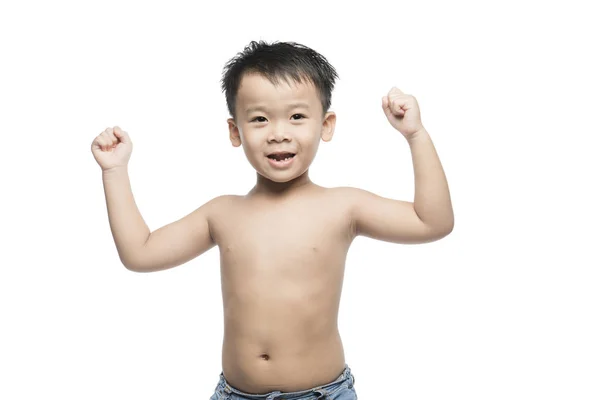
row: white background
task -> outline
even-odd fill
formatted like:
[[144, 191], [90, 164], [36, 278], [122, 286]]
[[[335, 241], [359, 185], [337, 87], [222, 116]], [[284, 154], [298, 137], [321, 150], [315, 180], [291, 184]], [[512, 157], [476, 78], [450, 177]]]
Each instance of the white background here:
[[129, 167], [134, 197], [151, 231], [182, 217], [218, 194], [244, 194], [254, 185], [255, 173], [240, 148], [233, 148], [228, 140], [226, 100], [219, 87], [223, 65], [252, 40], [295, 41], [319, 50], [341, 75], [331, 99], [338, 121], [333, 141], [322, 144], [311, 170], [312, 181], [325, 186], [355, 186], [389, 197], [413, 201], [414, 181], [410, 150], [404, 138], [390, 126], [381, 109], [381, 99], [394, 85], [418, 99], [424, 126], [431, 135], [449, 180], [456, 221], [453, 233], [440, 241], [421, 245], [398, 245], [359, 237], [349, 251], [338, 325], [361, 399], [600, 399], [600, 284], [598, 190], [599, 78], [597, 14], [584, 2], [480, 2], [370, 1], [366, 3], [231, 1], [203, 5], [193, 1], [145, 2], [5, 1], [0, 6], [1, 247], [0, 260], [0, 399], [209, 399], [221, 373], [222, 308], [217, 248], [178, 268], [147, 274], [134, 273], [121, 266], [109, 227], [100, 170], [90, 151], [91, 140], [107, 127], [117, 125], [128, 131], [135, 145]]

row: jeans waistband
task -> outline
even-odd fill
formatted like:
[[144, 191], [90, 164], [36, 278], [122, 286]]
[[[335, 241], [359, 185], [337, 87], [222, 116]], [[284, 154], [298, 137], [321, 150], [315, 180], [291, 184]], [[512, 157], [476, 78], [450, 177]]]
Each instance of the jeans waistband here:
[[243, 392], [231, 386], [226, 380], [222, 371], [220, 374], [220, 378], [218, 386], [222, 388], [225, 393], [234, 393], [239, 396], [249, 399], [264, 400], [273, 400], [285, 395], [285, 399], [293, 399], [314, 392], [324, 394], [328, 391], [336, 388], [344, 382], [348, 381], [348, 387], [351, 388], [355, 382], [349, 366], [345, 363], [345, 367], [341, 374], [332, 382], [309, 389], [295, 392], [288, 392], [274, 391], [264, 394], [252, 394]]

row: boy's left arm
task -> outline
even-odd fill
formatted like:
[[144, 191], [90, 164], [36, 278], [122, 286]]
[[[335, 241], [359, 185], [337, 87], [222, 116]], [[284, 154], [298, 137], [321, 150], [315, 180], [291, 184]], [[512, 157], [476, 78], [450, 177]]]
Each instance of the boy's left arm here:
[[454, 218], [448, 185], [444, 171], [430, 136], [421, 123], [419, 107], [415, 98], [402, 92], [394, 87], [382, 100], [382, 108], [391, 125], [406, 138], [411, 150], [415, 179], [415, 194], [414, 203], [382, 197], [361, 189], [352, 189], [350, 193], [352, 221], [355, 234], [395, 243], [425, 243], [441, 239], [453, 230]]

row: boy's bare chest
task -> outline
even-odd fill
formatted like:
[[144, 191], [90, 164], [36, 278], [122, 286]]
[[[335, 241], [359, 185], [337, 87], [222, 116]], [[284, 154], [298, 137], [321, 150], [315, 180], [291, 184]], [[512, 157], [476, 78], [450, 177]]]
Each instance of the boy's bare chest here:
[[290, 265], [297, 267], [303, 265], [317, 265], [329, 262], [335, 263], [344, 257], [352, 239], [349, 212], [339, 205], [325, 204], [321, 201], [311, 201], [293, 204], [272, 206], [247, 204], [240, 201], [241, 204], [234, 204], [221, 214], [211, 227], [213, 236], [219, 248], [222, 262], [228, 266], [240, 264], [247, 266], [253, 265], [267, 268], [274, 264], [283, 267]]
[[[212, 234], [219, 248], [224, 293], [235, 293], [236, 298], [243, 299], [244, 304], [253, 306], [255, 310], [268, 309], [270, 314], [276, 311], [273, 307], [293, 308], [295, 304], [305, 304], [307, 298], [313, 298], [316, 304], [333, 304], [338, 292], [331, 288], [338, 288], [341, 284], [347, 252], [352, 240], [349, 213], [341, 207], [323, 206], [310, 202], [304, 207], [283, 206], [272, 208], [264, 207], [233, 207], [212, 225]], [[270, 288], [267, 295], [264, 288]]]
[[350, 221], [342, 211], [308, 209], [300, 210], [295, 209], [294, 212], [287, 213], [282, 210], [271, 211], [261, 210], [250, 213], [237, 212], [233, 211], [214, 226], [214, 237], [222, 251], [243, 250], [248, 253], [281, 251], [292, 250], [313, 250], [342, 241], [348, 240], [350, 233]]

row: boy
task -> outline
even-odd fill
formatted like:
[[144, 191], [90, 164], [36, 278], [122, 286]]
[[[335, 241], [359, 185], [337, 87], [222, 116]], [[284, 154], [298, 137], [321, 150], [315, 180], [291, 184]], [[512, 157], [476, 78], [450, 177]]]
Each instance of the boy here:
[[316, 154], [320, 140], [330, 141], [334, 132], [336, 115], [329, 110], [336, 72], [326, 59], [311, 49], [296, 43], [252, 42], [226, 64], [222, 84], [231, 117], [228, 121], [230, 141], [234, 147], [242, 146], [248, 160], [257, 173], [256, 185], [245, 195], [225, 195], [214, 198], [179, 220], [150, 233], [135, 204], [129, 183], [127, 165], [132, 149], [131, 137], [118, 127], [108, 128], [93, 140], [92, 153], [102, 169], [110, 226], [121, 261], [126, 268], [139, 272], [159, 271], [186, 263], [217, 245], [220, 251], [224, 318], [224, 336], [222, 352], [222, 371], [212, 399], [357, 399], [353, 376], [345, 361], [343, 347], [337, 327], [337, 318], [347, 252], [354, 238], [359, 235], [395, 243], [425, 243], [441, 239], [452, 231], [454, 218], [446, 178], [430, 137], [422, 125], [417, 100], [394, 87], [382, 100], [382, 108], [390, 124], [406, 138], [411, 149], [415, 176], [415, 203], [384, 198], [363, 190], [349, 187], [325, 188], [310, 181], [308, 170]]

